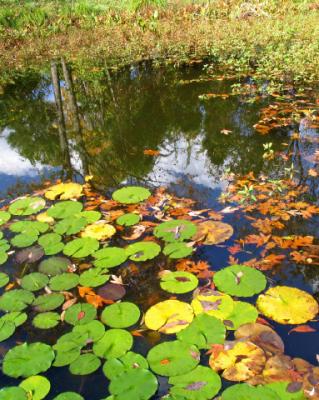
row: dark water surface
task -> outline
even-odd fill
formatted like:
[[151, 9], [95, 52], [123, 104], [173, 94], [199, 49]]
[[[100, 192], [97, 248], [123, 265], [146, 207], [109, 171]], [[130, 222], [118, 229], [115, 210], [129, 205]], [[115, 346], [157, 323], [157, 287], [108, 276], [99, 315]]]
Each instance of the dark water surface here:
[[[301, 123], [292, 128], [278, 129], [264, 136], [254, 130], [253, 125], [259, 120], [262, 107], [271, 104], [275, 99], [265, 96], [255, 102], [248, 96], [230, 96], [225, 99], [218, 97], [205, 101], [198, 97], [204, 93], [231, 94], [231, 85], [239, 82], [234, 80], [206, 80], [189, 83], [181, 82], [204, 76], [200, 68], [180, 70], [168, 69], [153, 70], [140, 65], [111, 76], [104, 69], [83, 73], [73, 73], [75, 104], [60, 69], [64, 124], [58, 119], [50, 73], [30, 73], [20, 77], [0, 95], [0, 193], [4, 199], [26, 192], [46, 179], [74, 177], [81, 182], [85, 175], [93, 175], [94, 186], [104, 193], [121, 184], [138, 182], [151, 187], [165, 186], [174, 193], [197, 200], [199, 208], [212, 207], [220, 210], [223, 206], [216, 201], [229, 183], [222, 176], [230, 172], [245, 174], [252, 171], [257, 175], [262, 172], [276, 179], [283, 177], [285, 167], [282, 160], [266, 161], [263, 157], [265, 143], [272, 142], [274, 151], [284, 151], [294, 145], [292, 132], [299, 131], [301, 137], [294, 161], [299, 179], [305, 181], [306, 171], [314, 165], [311, 156], [317, 149], [318, 131], [306, 127]], [[47, 375], [53, 387], [48, 400], [63, 391], [78, 391], [88, 400], [98, 400], [107, 396], [107, 381], [101, 371], [83, 378], [71, 375], [66, 368], [52, 368]], [[319, 298], [319, 267], [286, 264], [271, 278], [274, 283], [302, 288]], [[288, 334], [289, 327], [274, 325], [285, 341], [287, 355], [303, 358], [316, 365], [316, 356], [319, 352], [319, 333]], [[50, 330], [50, 334], [33, 329], [30, 324], [19, 329], [16, 335], [7, 341], [11, 347], [17, 341], [43, 341], [54, 344], [61, 331]], [[202, 246], [194, 258], [208, 261], [215, 270], [227, 266], [228, 253], [224, 247]], [[235, 235], [226, 244], [231, 245], [233, 241], [250, 231], [238, 214], [231, 214], [224, 219], [234, 227]], [[318, 219], [290, 227], [290, 233], [318, 236]], [[149, 281], [149, 287], [132, 288], [128, 296], [146, 309], [142, 297], [153, 291], [158, 283]], [[135, 349], [145, 355], [151, 345], [149, 339], [135, 338]], [[166, 379], [160, 378], [161, 385], [156, 400], [167, 392]], [[13, 379], [0, 376], [0, 387], [16, 383]], [[315, 181], [311, 190], [311, 199], [316, 202], [318, 188]], [[155, 157], [143, 153], [147, 149], [157, 150], [160, 154]], [[6, 271], [15, 277], [18, 273], [8, 267]], [[229, 134], [220, 133], [224, 129], [231, 130]], [[318, 323], [309, 323], [315, 328]]]

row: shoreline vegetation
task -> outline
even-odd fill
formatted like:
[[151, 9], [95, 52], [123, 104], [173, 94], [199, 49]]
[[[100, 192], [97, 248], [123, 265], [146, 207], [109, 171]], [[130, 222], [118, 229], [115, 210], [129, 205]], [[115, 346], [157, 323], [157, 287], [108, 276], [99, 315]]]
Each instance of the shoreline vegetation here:
[[146, 60], [159, 64], [167, 63], [181, 65], [203, 60], [217, 68], [237, 74], [249, 74], [253, 72], [255, 77], [285, 83], [312, 83], [319, 80], [319, 2], [304, 0], [266, 0], [262, 1], [222, 0], [203, 1], [177, 0], [172, 1], [156, 0], [92, 0], [56, 1], [50, 0], [34, 1], [0, 0], [0, 85], [13, 81], [15, 75], [29, 68], [38, 70], [44, 67], [48, 60], [62, 57], [76, 65], [88, 65], [93, 68], [102, 59], [105, 66], [112, 69]]

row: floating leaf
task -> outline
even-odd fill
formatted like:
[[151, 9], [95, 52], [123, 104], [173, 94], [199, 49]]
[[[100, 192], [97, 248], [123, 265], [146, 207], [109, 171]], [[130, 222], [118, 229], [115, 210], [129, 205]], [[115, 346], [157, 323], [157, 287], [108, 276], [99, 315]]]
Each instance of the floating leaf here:
[[41, 400], [46, 397], [50, 390], [51, 386], [50, 381], [46, 378], [42, 376], [36, 375], [37, 376], [32, 376], [22, 381], [19, 386], [24, 389], [27, 393], [31, 395], [32, 400]]
[[101, 315], [101, 319], [103, 323], [113, 328], [125, 328], [133, 325], [139, 320], [140, 316], [140, 311], [138, 307], [134, 303], [128, 302], [119, 302], [121, 303], [116, 303], [106, 307], [103, 311]]
[[38, 235], [45, 232], [49, 229], [49, 225], [47, 223], [36, 221], [31, 221], [25, 220], [27, 221], [18, 221], [11, 224], [9, 229], [13, 232], [18, 233], [25, 233], [33, 235]]
[[53, 293], [49, 294], [44, 294], [38, 297], [33, 301], [32, 305], [36, 311], [41, 312], [51, 311], [54, 310], [62, 305], [64, 301], [64, 297], [62, 294], [58, 293]]
[[171, 220], [162, 223], [155, 228], [154, 233], [155, 236], [162, 239], [167, 242], [176, 242], [183, 241], [192, 237], [196, 233], [197, 229], [195, 224], [187, 220]]
[[119, 225], [129, 227], [127, 226], [132, 226], [136, 224], [140, 221], [140, 217], [138, 214], [132, 213], [128, 213], [126, 214], [125, 214], [116, 219], [116, 223]]
[[61, 341], [63, 342], [58, 341], [58, 343], [53, 346], [55, 353], [55, 358], [53, 366], [57, 367], [61, 367], [66, 366], [70, 364], [80, 356], [82, 347], [86, 344], [86, 336], [81, 336], [82, 342], [81, 344], [75, 341], [69, 340], [71, 341]]
[[50, 276], [55, 276], [67, 271], [70, 263], [68, 259], [64, 257], [51, 257], [47, 259], [42, 261], [39, 266], [39, 272], [43, 273]]
[[111, 283], [107, 283], [107, 284], [100, 288], [98, 290], [97, 294], [103, 298], [103, 299], [116, 300], [123, 298], [126, 293], [126, 291], [123, 285]]
[[265, 277], [263, 273], [253, 268], [242, 265], [233, 265], [223, 269], [219, 271], [214, 274], [214, 282], [218, 289], [225, 293], [235, 296], [244, 297], [250, 297], [254, 295], [259, 293], [265, 289], [267, 282]]
[[83, 303], [79, 303], [72, 306], [66, 310], [65, 317], [65, 321], [72, 325], [83, 325], [95, 319], [97, 314], [96, 310], [91, 304]]
[[72, 235], [78, 233], [87, 226], [88, 223], [86, 217], [82, 217], [78, 216], [82, 213], [80, 213], [63, 219], [58, 222], [54, 227], [54, 231], [58, 234], [64, 235], [62, 234]]
[[11, 216], [11, 214], [9, 212], [3, 211], [0, 210], [0, 226], [4, 224], [10, 220]]
[[111, 237], [116, 233], [116, 229], [105, 221], [101, 220], [87, 226], [80, 236], [84, 237], [93, 238], [99, 240], [105, 240]]
[[53, 400], [84, 400], [84, 398], [80, 395], [78, 393], [72, 392], [64, 392], [55, 397]]
[[109, 386], [109, 392], [117, 398], [124, 400], [146, 400], [151, 398], [155, 393], [158, 387], [158, 383], [156, 377], [147, 369], [138, 368], [136, 369], [130, 369], [125, 371], [121, 374], [113, 378]]
[[207, 314], [198, 314], [193, 320], [190, 325], [181, 331], [177, 333], [177, 337], [179, 340], [189, 344], [194, 344], [200, 349], [209, 349], [212, 344], [220, 344], [224, 343], [225, 339], [226, 329], [223, 323], [218, 319], [214, 317]]
[[241, 325], [257, 321], [258, 315], [258, 311], [254, 306], [250, 304], [245, 302], [235, 301], [233, 310], [231, 314], [227, 318], [224, 322], [225, 326], [230, 330], [234, 330], [238, 329]]
[[194, 310], [195, 315], [202, 313], [206, 313], [217, 318], [224, 320], [228, 318], [231, 314], [233, 310], [234, 306], [234, 302], [230, 296], [214, 290], [207, 289], [203, 291], [196, 295], [191, 304]]
[[198, 285], [198, 279], [194, 274], [187, 272], [179, 271], [174, 272], [169, 272], [162, 275], [160, 285], [162, 289], [168, 292], [181, 294], [182, 293], [186, 293], [195, 289]]
[[35, 214], [45, 207], [45, 200], [39, 197], [25, 197], [27, 198], [22, 198], [17, 200], [10, 205], [9, 208], [9, 212], [14, 215], [25, 216]]
[[150, 197], [151, 193], [148, 189], [142, 187], [136, 186], [127, 186], [129, 187], [124, 187], [115, 191], [112, 196], [113, 200], [114, 200], [120, 203], [129, 204], [133, 204], [141, 202], [145, 200], [149, 197]]
[[281, 400], [306, 400], [306, 397], [302, 389], [302, 383], [300, 382], [295, 382], [293, 383], [297, 384], [297, 389], [295, 389], [291, 390], [291, 383], [289, 382], [274, 382], [272, 383], [267, 384], [263, 387], [270, 389], [276, 393]]
[[0, 342], [1, 342], [7, 339], [13, 335], [16, 329], [16, 328], [15, 324], [11, 321], [3, 319], [3, 317], [1, 317], [0, 320]]
[[98, 211], [88, 210], [90, 211], [83, 211], [79, 213], [79, 217], [84, 217], [89, 225], [99, 220], [100, 219], [102, 214]]
[[257, 306], [260, 312], [279, 323], [284, 324], [302, 324], [314, 318], [318, 312], [318, 303], [311, 295], [306, 292], [299, 289], [285, 286], [278, 286], [268, 289], [266, 293], [259, 296], [257, 302]]
[[174, 259], [183, 258], [188, 256], [192, 253], [194, 249], [190, 246], [184, 243], [180, 243], [178, 242], [176, 243], [170, 243], [165, 246], [163, 250], [163, 254], [167, 255], [169, 257]]
[[111, 275], [105, 274], [106, 271], [102, 269], [98, 268], [92, 268], [88, 270], [83, 272], [80, 277], [79, 281], [80, 285], [84, 286], [85, 287], [97, 287], [102, 285], [108, 281]]
[[74, 273], [62, 273], [62, 274], [52, 277], [50, 280], [49, 286], [51, 290], [56, 291], [60, 291], [69, 290], [77, 286], [79, 282], [80, 276]]
[[244, 383], [245, 384], [238, 384], [228, 387], [222, 394], [221, 400], [281, 400], [281, 398], [273, 391], [267, 387], [263, 386], [254, 387]]
[[36, 291], [40, 290], [45, 287], [48, 283], [49, 282], [49, 278], [45, 274], [37, 272], [34, 272], [24, 276], [21, 281], [21, 287], [26, 290], [31, 291]]
[[83, 238], [78, 238], [71, 241], [66, 244], [64, 248], [63, 253], [68, 256], [71, 256], [77, 258], [83, 258], [88, 256], [95, 252], [99, 247], [99, 242], [95, 239], [90, 237], [87, 237]]
[[56, 233], [48, 233], [39, 237], [38, 242], [43, 248], [46, 255], [53, 255], [58, 253], [62, 251], [64, 247], [64, 243], [61, 242], [62, 238], [62, 236]]
[[82, 193], [83, 186], [77, 183], [72, 182], [70, 183], [62, 183], [52, 186], [47, 189], [45, 193], [45, 197], [50, 200], [60, 199], [61, 200], [66, 200], [81, 197]]
[[51, 217], [55, 218], [56, 219], [62, 219], [74, 216], [76, 214], [81, 212], [83, 207], [82, 203], [75, 201], [62, 201], [57, 203], [52, 206], [47, 210], [47, 214]]
[[10, 279], [8, 275], [4, 273], [0, 272], [0, 288], [2, 288], [2, 287], [7, 285]]
[[101, 362], [99, 358], [93, 354], [92, 354], [86, 353], [88, 354], [83, 354], [79, 356], [76, 360], [71, 363], [69, 368], [70, 372], [74, 375], [87, 375], [91, 374], [97, 370], [101, 365]]
[[3, 252], [0, 252], [0, 265], [4, 264], [7, 260], [8, 258], [8, 257], [7, 253]]
[[170, 389], [170, 393], [174, 396], [180, 396], [184, 399], [195, 400], [208, 400], [213, 398], [219, 391], [221, 387], [221, 380], [218, 374], [207, 367], [201, 366], [197, 366], [196, 368], [189, 372], [185, 374], [169, 378], [169, 384], [174, 386]]
[[263, 350], [251, 342], [235, 342], [230, 344], [217, 354], [212, 353], [209, 360], [210, 367], [217, 372], [223, 370], [222, 376], [226, 379], [232, 381], [245, 381], [262, 372], [265, 366], [266, 358]]
[[5, 355], [3, 363], [3, 374], [16, 378], [21, 377], [29, 377], [47, 371], [50, 367], [54, 358], [54, 353], [51, 347], [46, 344], [39, 342], [29, 344], [25, 343], [11, 348]]
[[6, 292], [0, 298], [0, 309], [7, 312], [17, 311], [21, 311], [25, 309], [28, 305], [32, 303], [34, 299], [34, 295], [32, 292], [22, 289], [17, 289]]
[[130, 351], [120, 358], [113, 358], [106, 361], [103, 367], [103, 372], [108, 379], [113, 379], [117, 376], [122, 374], [124, 372], [131, 369], [135, 369], [139, 368], [148, 369], [148, 363], [146, 359], [141, 355]]
[[111, 329], [106, 331], [103, 337], [93, 345], [93, 351], [96, 356], [109, 359], [112, 358], [117, 358], [123, 356], [126, 352], [130, 350], [133, 344], [133, 337], [129, 332], [122, 329]]
[[74, 332], [84, 335], [87, 335], [87, 340], [95, 342], [99, 340], [104, 336], [105, 330], [104, 326], [100, 321], [94, 320], [82, 325], [78, 325], [74, 326], [73, 331]]
[[44, 253], [42, 247], [36, 245], [22, 250], [16, 253], [15, 258], [16, 262], [20, 264], [27, 262], [27, 263], [31, 263], [35, 262], [39, 260], [43, 257]]
[[96, 251], [93, 255], [93, 257], [97, 259], [93, 262], [96, 267], [108, 268], [112, 268], [117, 266], [121, 264], [126, 261], [127, 257], [127, 255], [124, 249], [116, 247], [107, 247]]
[[1, 320], [5, 321], [9, 321], [14, 323], [15, 327], [21, 326], [27, 319], [27, 314], [23, 312], [11, 312], [6, 314], [1, 317]]
[[160, 246], [154, 242], [144, 241], [140, 242], [139, 242], [129, 245], [126, 249], [126, 253], [129, 258], [133, 261], [139, 262], [140, 261], [144, 261], [155, 258], [160, 252], [161, 250]]
[[199, 241], [206, 245], [213, 245], [218, 244], [224, 242], [230, 238], [233, 234], [233, 228], [228, 224], [218, 221], [212, 221], [210, 220], [208, 221], [201, 222], [197, 224], [197, 230], [196, 234], [192, 236], [192, 240], [197, 242]]
[[177, 340], [176, 341], [166, 342], [158, 344], [150, 350], [147, 356], [147, 360], [151, 368], [156, 374], [170, 377], [184, 374], [194, 369], [198, 364], [200, 360], [200, 354], [196, 346], [181, 342]]
[[186, 328], [192, 321], [194, 317], [193, 311], [191, 306], [187, 303], [176, 300], [167, 300], [156, 304], [149, 309], [147, 311], [145, 315], [145, 323], [148, 328], [152, 330], [157, 330], [163, 333], [167, 334], [171, 334], [176, 333]]
[[36, 315], [33, 320], [33, 326], [40, 329], [49, 329], [54, 327], [58, 325], [60, 321], [60, 316], [58, 313], [54, 312], [45, 312]]
[[50, 225], [54, 223], [54, 219], [47, 214], [47, 211], [45, 211], [39, 214], [37, 214], [36, 219], [36, 220], [40, 222], [44, 222], [50, 224]]
[[0, 390], [0, 400], [28, 400], [28, 397], [26, 391], [20, 387], [16, 387], [12, 386], [14, 387], [4, 387], [1, 389]]
[[18, 234], [14, 236], [11, 240], [11, 244], [16, 247], [21, 248], [27, 247], [32, 245], [33, 244], [38, 240], [38, 236], [36, 235], [32, 235], [25, 233], [21, 234]]

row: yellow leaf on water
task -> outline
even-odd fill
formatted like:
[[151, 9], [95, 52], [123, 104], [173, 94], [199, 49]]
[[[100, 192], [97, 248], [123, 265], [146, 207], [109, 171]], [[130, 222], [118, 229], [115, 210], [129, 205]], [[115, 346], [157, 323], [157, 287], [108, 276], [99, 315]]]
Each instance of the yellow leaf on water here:
[[87, 226], [80, 236], [85, 237], [89, 237], [94, 238], [98, 240], [103, 240], [107, 239], [111, 237], [115, 234], [116, 230], [113, 226], [107, 223], [106, 221], [101, 220]]
[[54, 223], [54, 218], [50, 217], [47, 213], [48, 212], [43, 212], [39, 214], [36, 217], [37, 221], [46, 223], [50, 224]]
[[195, 296], [191, 304], [193, 308], [195, 315], [205, 313], [220, 319], [224, 320], [228, 318], [231, 314], [233, 310], [234, 306], [234, 302], [230, 296], [212, 289], [208, 289]]
[[277, 286], [270, 289], [265, 294], [261, 294], [258, 298], [257, 303], [258, 310], [267, 317], [272, 319], [277, 322], [283, 324], [302, 324], [314, 318], [318, 312], [318, 303], [311, 295], [306, 292], [299, 289], [285, 286]]
[[45, 197], [50, 200], [60, 199], [63, 200], [67, 200], [77, 198], [81, 196], [82, 194], [82, 190], [83, 186], [77, 183], [70, 182], [72, 183], [62, 183], [52, 186], [47, 189], [45, 193]]

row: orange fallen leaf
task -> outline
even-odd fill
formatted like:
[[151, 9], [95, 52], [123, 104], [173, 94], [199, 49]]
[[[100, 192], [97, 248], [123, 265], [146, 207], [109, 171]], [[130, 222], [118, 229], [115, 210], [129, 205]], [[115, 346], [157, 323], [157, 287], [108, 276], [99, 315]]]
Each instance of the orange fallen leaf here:
[[301, 325], [299, 326], [294, 328], [289, 331], [288, 334], [291, 334], [292, 332], [307, 333], [314, 332], [317, 330], [313, 328], [308, 325]]
[[143, 151], [144, 155], [154, 156], [158, 156], [160, 153], [159, 151], [150, 149], [146, 149]]

